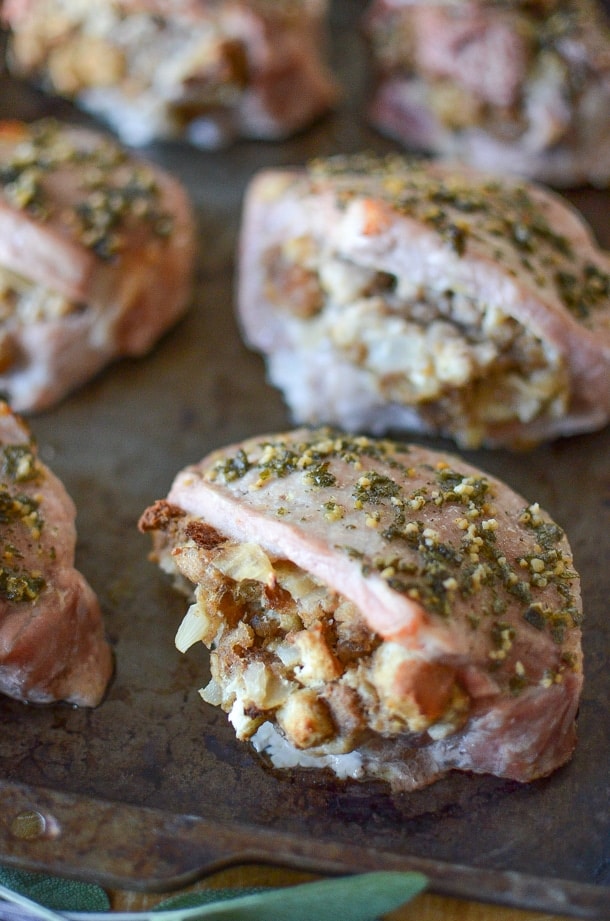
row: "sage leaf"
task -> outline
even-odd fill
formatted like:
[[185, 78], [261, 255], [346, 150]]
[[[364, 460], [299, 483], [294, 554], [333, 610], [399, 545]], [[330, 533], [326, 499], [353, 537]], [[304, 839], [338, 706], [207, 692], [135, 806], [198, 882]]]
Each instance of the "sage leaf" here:
[[205, 894], [206, 905], [170, 910], [162, 908], [136, 913], [92, 914], [69, 913], [65, 916], [71, 921], [287, 921], [373, 921], [404, 904], [424, 889], [427, 881], [421, 873], [382, 871], [313, 882], [241, 896], [225, 900], [209, 902], [209, 889]]
[[257, 886], [255, 887], [240, 887], [216, 889], [208, 889], [186, 893], [170, 897], [155, 905], [153, 910], [157, 912], [161, 910], [168, 910], [183, 909], [205, 905], [213, 902], [217, 902], [244, 896], [266, 892], [270, 891], [270, 887]]
[[64, 921], [65, 915], [38, 903], [18, 892], [14, 892], [0, 884], [0, 921]]
[[104, 911], [109, 909], [110, 903], [108, 896], [100, 886], [37, 873], [17, 870], [12, 868], [0, 867], [0, 884], [13, 892], [20, 893], [33, 901], [50, 909], [80, 911]]
[[[0, 919], [14, 921], [120, 921], [373, 921], [404, 904], [424, 889], [428, 880], [421, 874], [410, 872], [382, 871], [322, 880], [278, 889], [210, 890], [174, 897], [147, 911], [126, 913], [91, 910], [82, 911], [83, 900], [93, 905], [101, 898], [109, 905], [106, 894], [99, 887], [33, 874], [22, 874], [18, 871], [3, 871], [3, 880], [14, 884], [14, 891], [0, 883]], [[41, 892], [45, 898], [62, 904], [62, 911], [37, 903], [31, 890]], [[78, 903], [80, 909], [75, 911], [69, 903], [73, 896]]]

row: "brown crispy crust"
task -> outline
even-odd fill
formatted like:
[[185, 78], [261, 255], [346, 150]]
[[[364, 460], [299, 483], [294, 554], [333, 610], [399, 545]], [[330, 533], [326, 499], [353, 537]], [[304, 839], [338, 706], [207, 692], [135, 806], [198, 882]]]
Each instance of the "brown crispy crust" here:
[[143, 533], [160, 530], [165, 531], [172, 522], [186, 515], [186, 512], [176, 505], [171, 504], [164, 500], [158, 500], [151, 506], [144, 511], [138, 522], [138, 528]]

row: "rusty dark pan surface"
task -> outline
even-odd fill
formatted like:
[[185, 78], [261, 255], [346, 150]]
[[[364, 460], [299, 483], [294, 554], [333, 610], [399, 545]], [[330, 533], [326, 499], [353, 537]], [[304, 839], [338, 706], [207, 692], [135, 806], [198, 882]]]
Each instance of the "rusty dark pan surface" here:
[[[471, 452], [470, 459], [548, 509], [568, 533], [582, 579], [587, 618], [584, 635], [586, 678], [579, 719], [579, 744], [572, 762], [549, 778], [526, 786], [489, 777], [453, 775], [413, 795], [393, 795], [381, 784], [338, 783], [324, 774], [292, 773], [278, 776], [265, 769], [246, 745], [237, 742], [224, 714], [204, 704], [196, 691], [208, 680], [204, 647], [181, 657], [172, 642], [186, 605], [147, 558], [149, 541], [135, 530], [138, 517], [147, 504], [165, 494], [176, 471], [221, 444], [291, 425], [280, 396], [266, 384], [263, 363], [240, 342], [233, 314], [234, 250], [243, 190], [252, 173], [266, 165], [299, 163], [313, 155], [369, 148], [388, 151], [392, 145], [365, 129], [360, 109], [365, 70], [359, 38], [353, 28], [360, 5], [348, 0], [335, 8], [335, 64], [348, 90], [340, 111], [301, 136], [281, 145], [242, 144], [222, 153], [198, 153], [180, 145], [157, 145], [147, 153], [187, 183], [197, 208], [201, 243], [197, 288], [191, 312], [146, 359], [116, 364], [53, 411], [30, 420], [44, 458], [63, 480], [78, 506], [78, 564], [100, 596], [116, 658], [116, 674], [104, 703], [94, 711], [24, 705], [0, 699], [0, 863], [60, 873], [124, 888], [167, 889], [205, 875], [221, 865], [254, 860], [333, 873], [376, 868], [421, 869], [429, 874], [433, 891], [584, 917], [607, 917], [610, 901], [609, 716], [610, 684], [609, 647], [610, 430], [546, 445], [524, 456], [497, 452]], [[52, 111], [74, 119], [75, 112], [7, 79], [1, 84], [0, 116], [32, 117]], [[610, 247], [609, 193], [581, 189], [569, 196], [591, 221], [601, 241]], [[30, 810], [45, 818], [46, 828], [38, 834], [19, 818]]]

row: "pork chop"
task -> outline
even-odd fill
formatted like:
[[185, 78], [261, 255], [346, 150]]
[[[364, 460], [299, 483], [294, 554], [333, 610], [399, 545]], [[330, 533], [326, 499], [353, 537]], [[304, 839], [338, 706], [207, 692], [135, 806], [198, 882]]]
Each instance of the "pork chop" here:
[[602, 5], [594, 0], [468, 0], [464, 2], [417, 0], [371, 0], [363, 21], [373, 63], [374, 85], [367, 115], [376, 128], [409, 148], [456, 159], [484, 169], [516, 173], [561, 187], [590, 183], [604, 186], [610, 177], [610, 26]]
[[524, 782], [550, 773], [570, 758], [575, 744], [575, 720], [582, 683], [580, 583], [565, 534], [537, 504], [522, 498], [503, 483], [454, 456], [421, 447], [321, 430], [301, 430], [257, 438], [217, 451], [177, 474], [167, 497], [143, 512], [139, 528], [153, 535], [153, 558], [195, 596], [175, 639], [181, 652], [200, 641], [211, 649], [211, 682], [200, 691], [205, 701], [225, 709], [239, 739], [250, 740], [279, 766], [302, 763], [362, 779], [385, 778], [397, 789], [416, 789], [452, 770], [490, 773]]
[[16, 411], [31, 412], [49, 408], [117, 357], [144, 355], [188, 307], [192, 287], [195, 244], [194, 218], [188, 198], [180, 183], [160, 169], [128, 155], [116, 142], [95, 131], [47, 120], [30, 123], [0, 122], [0, 388]]
[[92, 588], [74, 565], [76, 537], [74, 504], [60, 481], [40, 459], [29, 428], [0, 401], [0, 528], [1, 540], [0, 583], [0, 692], [20, 701], [35, 703], [65, 701], [80, 706], [95, 706], [100, 703], [111, 676], [113, 664], [111, 649], [105, 637], [101, 609]]
[[43, 85], [47, 91], [73, 99], [78, 106], [106, 120], [127, 144], [142, 145], [163, 138], [182, 138], [202, 148], [223, 147], [240, 137], [275, 140], [294, 134], [328, 111], [338, 97], [337, 85], [325, 62], [326, 0], [293, 0], [289, 4], [272, 0], [146, 0], [91, 0], [88, 4], [72, 0], [10, 0], [4, 3], [4, 17], [11, 30], [8, 61], [14, 73]]
[[337, 425], [346, 430], [381, 434], [406, 430], [454, 437], [461, 446], [528, 446], [547, 439], [603, 427], [610, 416], [610, 256], [599, 248], [581, 216], [561, 197], [527, 181], [408, 157], [355, 155], [313, 161], [305, 169], [267, 170], [255, 175], [246, 193], [240, 242], [237, 308], [245, 341], [265, 356], [270, 381], [280, 389], [297, 423]]

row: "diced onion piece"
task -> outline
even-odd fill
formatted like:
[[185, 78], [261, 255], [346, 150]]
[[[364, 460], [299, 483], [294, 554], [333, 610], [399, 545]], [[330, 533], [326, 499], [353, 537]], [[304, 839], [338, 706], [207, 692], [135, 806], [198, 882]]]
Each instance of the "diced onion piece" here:
[[238, 740], [245, 740], [250, 738], [261, 724], [262, 720], [260, 716], [253, 718], [247, 715], [245, 711], [243, 701], [237, 699], [234, 703], [229, 713], [229, 720], [233, 726]]
[[276, 565], [277, 583], [290, 594], [306, 612], [313, 612], [328, 600], [328, 588], [317, 581], [308, 574], [291, 563], [280, 562]]
[[208, 646], [217, 634], [220, 621], [220, 617], [210, 615], [200, 599], [189, 607], [176, 634], [175, 645], [180, 652], [184, 653], [197, 642], [202, 642]]
[[220, 684], [212, 678], [205, 687], [199, 690], [199, 693], [202, 699], [207, 703], [214, 706], [220, 706], [223, 701], [223, 690]]
[[275, 573], [272, 565], [268, 557], [259, 545], [252, 543], [237, 544], [232, 542], [228, 542], [219, 548], [213, 559], [213, 565], [224, 575], [238, 582], [248, 579], [260, 582], [270, 587], [275, 584]]
[[244, 699], [261, 709], [273, 709], [286, 701], [293, 687], [292, 683], [278, 676], [262, 662], [254, 661], [249, 663], [243, 674], [244, 688]]
[[301, 664], [301, 660], [300, 653], [297, 646], [293, 642], [289, 642], [285, 641], [278, 641], [277, 644], [269, 644], [268, 649], [275, 654], [285, 668], [293, 668]]

